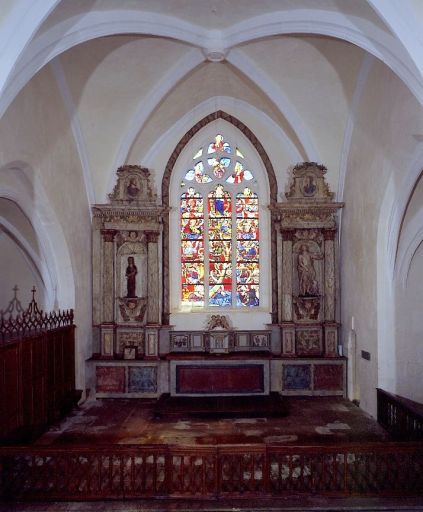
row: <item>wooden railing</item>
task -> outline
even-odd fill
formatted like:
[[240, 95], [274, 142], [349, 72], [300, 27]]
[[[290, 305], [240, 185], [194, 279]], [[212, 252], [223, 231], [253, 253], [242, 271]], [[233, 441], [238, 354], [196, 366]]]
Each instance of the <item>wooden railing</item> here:
[[39, 310], [34, 297], [25, 311], [17, 299], [15, 290], [15, 296], [6, 310], [0, 313], [0, 443], [27, 442], [39, 434], [53, 421], [73, 405], [78, 395], [75, 391], [75, 368], [73, 311], [45, 313]]
[[419, 441], [423, 440], [423, 405], [394, 394], [389, 393], [381, 389], [377, 389], [377, 417], [378, 421], [396, 440], [411, 441]]
[[423, 446], [419, 444], [387, 443], [337, 446], [271, 446], [267, 445], [188, 447], [162, 445], [73, 447], [12, 447], [0, 448], [0, 486], [2, 498], [6, 500], [79, 500], [147, 498], [237, 498], [282, 496], [295, 494], [344, 496], [353, 495], [423, 495]]

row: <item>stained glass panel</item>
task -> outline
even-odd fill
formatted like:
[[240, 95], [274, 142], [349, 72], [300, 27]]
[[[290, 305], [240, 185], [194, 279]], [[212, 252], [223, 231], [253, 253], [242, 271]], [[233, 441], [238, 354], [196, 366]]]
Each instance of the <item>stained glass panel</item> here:
[[216, 152], [220, 152], [224, 151], [228, 153], [232, 152], [231, 148], [228, 142], [226, 142], [221, 134], [217, 134], [213, 142], [209, 144], [208, 149], [208, 153], [210, 154]]
[[204, 172], [204, 167], [202, 161], [200, 161], [195, 165], [194, 170], [194, 177], [196, 182], [199, 183], [208, 183], [212, 181], [212, 179], [209, 175]]
[[221, 263], [216, 262], [214, 263], [210, 263], [209, 270], [209, 280], [210, 284], [220, 284], [218, 283], [231, 284], [232, 282], [232, 266], [231, 262], [227, 262]]
[[192, 261], [203, 260], [204, 256], [204, 245], [203, 240], [181, 240], [181, 257], [182, 261]]
[[[181, 195], [180, 207], [181, 243], [180, 255], [181, 261], [181, 289], [182, 303], [200, 306], [206, 305], [220, 307], [228, 307], [234, 305], [241, 307], [259, 306], [259, 207], [257, 194], [247, 187], [241, 192], [231, 190], [232, 186], [254, 179], [253, 175], [245, 166], [243, 152], [234, 145], [237, 160], [231, 159], [232, 147], [221, 134], [217, 134], [212, 142], [204, 148], [199, 148], [193, 158], [196, 164], [184, 174], [184, 179], [188, 182], [196, 182], [201, 191], [207, 194], [207, 206], [202, 196], [189, 183], [181, 182], [181, 188], [189, 187], [187, 192]], [[211, 192], [209, 183], [214, 181], [218, 181]], [[223, 183], [224, 179], [228, 185], [226, 190]]]
[[217, 178], [221, 178], [224, 176], [226, 169], [230, 164], [230, 158], [224, 157], [225, 158], [220, 158], [220, 160], [215, 158], [210, 158], [208, 159], [208, 163], [212, 168], [213, 166], [213, 173]]
[[259, 256], [259, 241], [251, 241], [237, 240], [237, 260], [244, 260], [248, 261], [257, 260], [258, 262]]
[[209, 221], [209, 236], [210, 240], [214, 239], [215, 240], [227, 240], [232, 238], [232, 232], [231, 225], [232, 223], [231, 218], [210, 218]]
[[196, 306], [204, 306], [204, 284], [198, 285], [194, 285], [190, 284], [186, 285], [182, 284], [182, 303], [195, 303]]
[[237, 306], [244, 306], [253, 307], [259, 305], [259, 285], [252, 285], [238, 284], [237, 287]]
[[200, 218], [181, 218], [181, 238], [190, 240], [203, 238], [203, 233], [204, 219]]
[[258, 198], [257, 194], [253, 193], [248, 187], [241, 193], [237, 194], [236, 201], [236, 213], [238, 218], [245, 217], [254, 218], [258, 218]]
[[199, 194], [194, 192], [194, 189], [189, 189], [188, 193], [181, 194], [181, 198], [180, 211], [182, 217], [202, 217], [204, 214], [204, 205], [202, 196]]
[[210, 217], [226, 217], [231, 215], [231, 197], [230, 193], [225, 191], [222, 185], [218, 185], [215, 190], [211, 192], [208, 196], [208, 209]]
[[182, 263], [182, 284], [204, 284], [204, 262], [190, 262], [188, 263]]
[[237, 283], [242, 284], [259, 284], [259, 266], [257, 262], [237, 262], [236, 274], [237, 278]]
[[248, 218], [237, 218], [237, 238], [245, 240], [258, 240], [259, 236], [258, 219]]
[[209, 259], [212, 261], [231, 261], [231, 257], [232, 241], [230, 236], [228, 240], [209, 240]]
[[209, 306], [230, 307], [232, 304], [232, 285], [224, 284], [217, 284], [219, 285], [209, 286]]
[[250, 180], [254, 179], [252, 173], [248, 170], [246, 170], [241, 162], [237, 161], [235, 164], [234, 171], [227, 179], [226, 182], [232, 184], [239, 184], [243, 182], [245, 180]]

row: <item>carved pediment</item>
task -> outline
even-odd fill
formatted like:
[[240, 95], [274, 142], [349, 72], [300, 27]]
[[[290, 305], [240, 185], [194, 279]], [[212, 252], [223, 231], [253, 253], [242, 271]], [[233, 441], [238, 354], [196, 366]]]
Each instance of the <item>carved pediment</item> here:
[[112, 193], [108, 195], [112, 205], [116, 205], [139, 206], [156, 202], [156, 195], [153, 193], [150, 181], [150, 171], [146, 168], [135, 165], [126, 165], [121, 167], [117, 171], [117, 182]]
[[327, 171], [327, 168], [314, 162], [304, 162], [296, 165], [293, 169], [293, 176], [289, 191], [285, 194], [288, 201], [309, 202], [333, 201], [334, 193], [330, 191], [329, 187], [324, 177]]

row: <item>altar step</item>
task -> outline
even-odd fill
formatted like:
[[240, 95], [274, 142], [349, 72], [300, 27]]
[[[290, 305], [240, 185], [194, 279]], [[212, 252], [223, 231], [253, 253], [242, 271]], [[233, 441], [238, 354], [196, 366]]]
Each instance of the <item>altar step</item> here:
[[154, 410], [155, 419], [180, 419], [184, 417], [232, 418], [237, 417], [245, 418], [272, 417], [274, 418], [287, 416], [288, 412], [287, 402], [278, 392], [273, 392], [268, 395], [262, 396], [221, 396], [217, 397], [209, 396], [185, 397], [175, 397], [167, 393], [162, 395], [155, 405]]

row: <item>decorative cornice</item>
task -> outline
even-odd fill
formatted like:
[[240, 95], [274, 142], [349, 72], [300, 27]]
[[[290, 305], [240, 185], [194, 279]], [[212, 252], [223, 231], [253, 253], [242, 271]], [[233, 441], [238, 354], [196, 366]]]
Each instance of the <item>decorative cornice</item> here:
[[106, 221], [118, 220], [119, 221], [135, 221], [132, 219], [141, 218], [160, 218], [164, 213], [168, 211], [168, 208], [167, 208], [153, 204], [151, 205], [144, 205], [142, 208], [138, 207], [118, 206], [104, 205], [96, 205], [92, 207], [93, 217]]
[[316, 203], [312, 204], [308, 203], [295, 204], [289, 203], [277, 203], [269, 207], [273, 216], [279, 221], [281, 231], [288, 229], [311, 228], [321, 228], [332, 229], [336, 227], [336, 215], [338, 210], [344, 206], [344, 203], [332, 203]]

